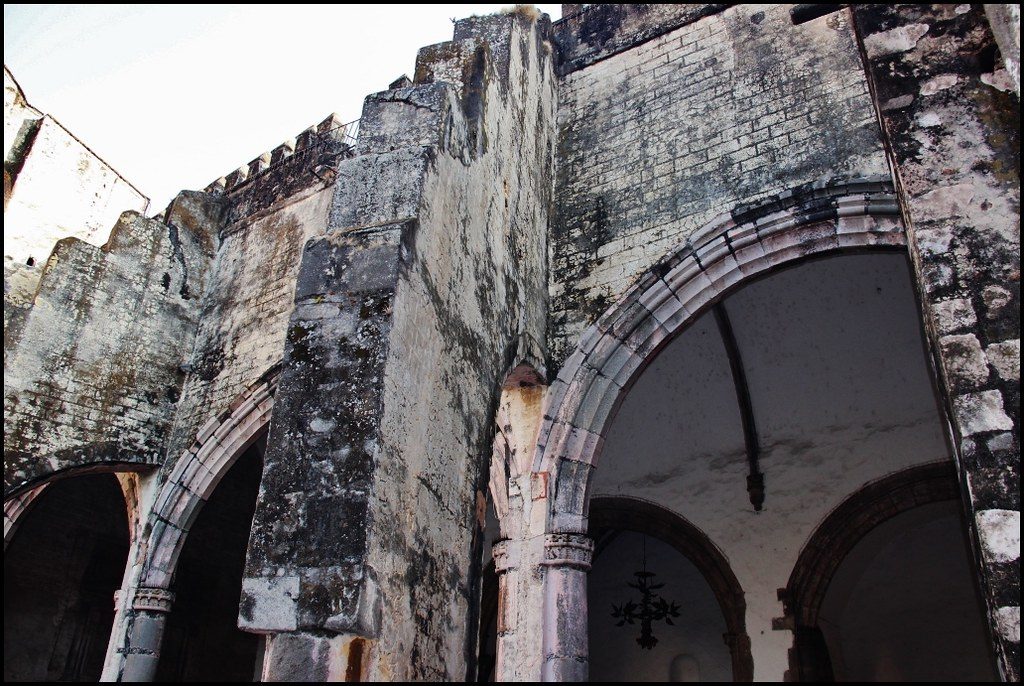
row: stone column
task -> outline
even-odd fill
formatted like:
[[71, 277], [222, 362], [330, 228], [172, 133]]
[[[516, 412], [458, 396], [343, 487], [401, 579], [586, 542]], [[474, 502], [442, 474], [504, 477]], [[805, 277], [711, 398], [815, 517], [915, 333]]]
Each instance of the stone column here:
[[546, 569], [544, 584], [543, 651], [542, 681], [588, 681], [588, 646], [587, 573], [591, 567], [594, 543], [587, 535], [576, 533], [554, 533], [545, 535], [543, 565]]
[[163, 588], [140, 587], [136, 589], [132, 605], [132, 616], [129, 621], [124, 652], [123, 668], [118, 676], [118, 681], [133, 682], [147, 682], [155, 680], [162, 640], [168, 614], [171, 610], [175, 593]]

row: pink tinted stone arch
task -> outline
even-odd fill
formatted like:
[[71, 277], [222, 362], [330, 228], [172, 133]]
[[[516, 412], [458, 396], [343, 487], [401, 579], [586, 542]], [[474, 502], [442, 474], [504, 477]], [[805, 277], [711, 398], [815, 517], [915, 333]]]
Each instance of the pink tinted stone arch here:
[[173, 578], [178, 558], [188, 533], [202, 506], [237, 459], [266, 432], [269, 426], [278, 376], [276, 368], [241, 394], [226, 411], [206, 422], [197, 433], [195, 442], [177, 460], [167, 480], [162, 486], [150, 517], [151, 532], [140, 580], [140, 587], [168, 590]]
[[533, 472], [545, 474], [550, 485], [547, 532], [586, 532], [590, 477], [602, 450], [606, 428], [632, 383], [665, 345], [716, 302], [745, 283], [772, 270], [809, 257], [851, 250], [906, 248], [906, 237], [889, 180], [861, 180], [820, 184], [791, 191], [758, 206], [723, 215], [708, 223], [643, 275], [596, 323], [589, 327], [551, 385], [534, 459]]
[[46, 487], [49, 484], [45, 482], [33, 488], [22, 492], [4, 501], [4, 546], [5, 550], [12, 539], [23, 516]]
[[33, 482], [31, 486], [17, 490], [13, 495], [7, 495], [4, 501], [4, 542], [5, 548], [13, 538], [26, 512], [32, 508], [36, 500], [51, 483], [64, 479], [77, 477], [86, 474], [108, 473], [113, 474], [151, 473], [155, 465], [130, 461], [112, 461], [102, 463], [74, 465], [49, 473], [42, 480]]

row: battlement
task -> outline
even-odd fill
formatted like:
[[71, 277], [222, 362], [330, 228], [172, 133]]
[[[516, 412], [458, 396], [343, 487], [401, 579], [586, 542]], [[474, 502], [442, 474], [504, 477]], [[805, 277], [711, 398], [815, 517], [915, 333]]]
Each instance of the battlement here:
[[293, 138], [289, 139], [208, 185], [204, 189], [207, 193], [221, 194], [233, 191], [290, 160], [312, 157], [325, 150], [331, 143], [340, 144], [342, 156], [352, 157], [358, 134], [359, 120], [344, 123], [335, 112], [319, 123], [311, 126]]

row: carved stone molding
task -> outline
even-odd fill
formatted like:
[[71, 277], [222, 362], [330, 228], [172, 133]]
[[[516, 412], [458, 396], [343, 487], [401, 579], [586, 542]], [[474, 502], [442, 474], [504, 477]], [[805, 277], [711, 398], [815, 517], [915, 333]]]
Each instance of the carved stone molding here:
[[167, 613], [171, 611], [175, 595], [172, 591], [163, 588], [141, 587], [136, 590], [132, 607], [136, 610], [144, 610]]
[[502, 540], [494, 543], [492, 550], [492, 556], [494, 561], [496, 573], [500, 575], [512, 569], [518, 568], [518, 550], [512, 546], [508, 540]]
[[561, 566], [579, 569], [583, 571], [590, 571], [594, 547], [594, 541], [584, 534], [574, 533], [555, 533], [545, 535], [544, 550], [544, 560], [542, 564], [546, 566]]

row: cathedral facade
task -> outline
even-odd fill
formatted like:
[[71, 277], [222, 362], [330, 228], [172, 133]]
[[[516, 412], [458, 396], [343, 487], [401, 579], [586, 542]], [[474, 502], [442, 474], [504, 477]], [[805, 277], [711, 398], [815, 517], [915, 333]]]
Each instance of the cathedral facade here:
[[453, 40], [419, 50], [414, 73], [367, 97], [358, 123], [328, 118], [199, 191], [182, 191], [163, 212], [147, 217], [145, 198], [47, 115], [37, 112], [5, 71], [5, 680], [674, 680], [1019, 680], [1020, 251], [1019, 5], [696, 5], [566, 5], [557, 23], [528, 7], [455, 22]]

